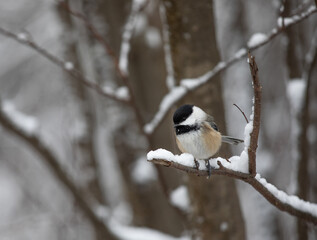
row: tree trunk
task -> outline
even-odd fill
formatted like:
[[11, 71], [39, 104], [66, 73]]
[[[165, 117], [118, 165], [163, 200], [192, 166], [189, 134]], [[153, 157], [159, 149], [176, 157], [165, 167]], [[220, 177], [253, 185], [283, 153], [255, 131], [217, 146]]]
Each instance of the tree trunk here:
[[[216, 44], [213, 13], [213, 6], [212, 1], [203, 0], [198, 2], [188, 0], [180, 2], [175, 0], [164, 0], [164, 5], [166, 9], [168, 25], [169, 25], [171, 49], [176, 78], [178, 81], [184, 78], [188, 78], [197, 77], [203, 74], [217, 64], [220, 60]], [[193, 233], [195, 237], [202, 237], [202, 239], [245, 239], [244, 225], [234, 180], [223, 177], [218, 177], [212, 176], [210, 180], [201, 178], [194, 176], [190, 176], [188, 180], [188, 185], [193, 208], [192, 217], [192, 222], [198, 231]], [[214, 116], [215, 120], [218, 125], [221, 132], [225, 134], [225, 128], [224, 107], [222, 97], [221, 80], [219, 76], [208, 84], [189, 95], [186, 101], [199, 106]], [[223, 145], [219, 154], [221, 157], [230, 157], [230, 152], [228, 145]]]

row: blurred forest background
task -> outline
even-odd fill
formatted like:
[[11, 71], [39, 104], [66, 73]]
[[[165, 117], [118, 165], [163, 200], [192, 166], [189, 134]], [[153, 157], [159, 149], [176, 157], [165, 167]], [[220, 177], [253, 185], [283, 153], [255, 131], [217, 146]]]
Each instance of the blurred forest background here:
[[[227, 61], [242, 48], [247, 48], [248, 40], [256, 33], [268, 33], [279, 24], [277, 19], [303, 13], [316, 2], [309, 0], [216, 0], [184, 1], [170, 0], [68, 0], [69, 6], [51, 0], [14, 0], [0, 2], [0, 27], [16, 34], [18, 40], [33, 42], [64, 62], [50, 60], [28, 47], [0, 33], [0, 96], [3, 111], [10, 114], [28, 133], [26, 138], [17, 135], [1, 117], [0, 123], [0, 239], [52, 239], [136, 239], [248, 239], [252, 240], [277, 239], [317, 239], [317, 228], [278, 210], [248, 185], [226, 177], [214, 176], [209, 179], [194, 176], [172, 169], [157, 167], [146, 161], [146, 154], [150, 149], [164, 148], [177, 153], [171, 118], [173, 110], [182, 103], [191, 103], [201, 107], [214, 116], [221, 132], [236, 137], [243, 138], [245, 119], [233, 104], [237, 104], [249, 117], [253, 98], [250, 71], [245, 57], [228, 67], [207, 84], [193, 92], [177, 103], [152, 134], [147, 134], [142, 127], [150, 121], [158, 110], [163, 97], [184, 79], [198, 77], [210, 70], [220, 61]], [[253, 52], [257, 61], [263, 91], [261, 128], [256, 170], [278, 188], [312, 202], [317, 202], [317, 70], [316, 58], [317, 16], [313, 14], [300, 23], [284, 29], [274, 38]], [[219, 155], [228, 157], [241, 152], [242, 147], [230, 148], [224, 145]], [[87, 79], [95, 84], [88, 86], [82, 82]]]

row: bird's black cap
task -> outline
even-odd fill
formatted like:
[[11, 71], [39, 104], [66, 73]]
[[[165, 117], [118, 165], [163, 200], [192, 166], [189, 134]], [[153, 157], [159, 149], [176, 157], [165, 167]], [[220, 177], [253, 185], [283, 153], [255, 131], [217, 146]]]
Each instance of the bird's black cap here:
[[173, 120], [174, 124], [178, 124], [182, 122], [188, 118], [191, 114], [193, 111], [193, 105], [186, 104], [178, 108], [175, 112], [173, 116]]

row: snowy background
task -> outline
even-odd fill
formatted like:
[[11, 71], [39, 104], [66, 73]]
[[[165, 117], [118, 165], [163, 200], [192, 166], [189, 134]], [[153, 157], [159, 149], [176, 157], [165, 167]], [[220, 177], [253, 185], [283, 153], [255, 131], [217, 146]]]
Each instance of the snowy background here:
[[[232, 136], [243, 138], [246, 123], [242, 115], [233, 105], [235, 103], [244, 110], [247, 116], [251, 115], [252, 93], [250, 72], [245, 55], [246, 49], [266, 43], [254, 51], [263, 88], [261, 126], [257, 163], [257, 171], [279, 189], [312, 202], [317, 202], [317, 78], [316, 50], [317, 40], [317, 15], [313, 14], [298, 24], [288, 28], [273, 39], [268, 38], [280, 27], [287, 26], [297, 19], [288, 17], [315, 9], [313, 0], [289, 1], [283, 8], [283, 1], [215, 0], [210, 15], [214, 21], [215, 43], [220, 61], [202, 67], [203, 71], [193, 77], [187, 72], [194, 72], [184, 59], [173, 59], [176, 55], [200, 58], [199, 54], [183, 46], [175, 52], [169, 38], [171, 30], [168, 26], [170, 9], [178, 6], [171, 0], [158, 1], [154, 0], [69, 1], [71, 8], [84, 14], [86, 22], [74, 17], [55, 0], [15, 0], [0, 2], [0, 27], [16, 34], [18, 39], [32, 41], [62, 61], [61, 67], [25, 45], [0, 33], [0, 98], [2, 111], [29, 136], [35, 135], [54, 155], [63, 172], [75, 185], [78, 192], [111, 233], [107, 238], [97, 233], [98, 226], [84, 214], [78, 201], [49, 164], [26, 142], [8, 131], [4, 125], [0, 124], [0, 239], [10, 240], [71, 239], [152, 239], [156, 240], [202, 238], [263, 240], [268, 239], [317, 239], [317, 227], [310, 224], [298, 223], [296, 218], [279, 211], [247, 184], [232, 180], [233, 188], [237, 190], [237, 201], [232, 207], [238, 211], [231, 214], [242, 220], [232, 224], [228, 214], [209, 228], [220, 233], [209, 238], [199, 232], [205, 230], [199, 227], [205, 216], [197, 217], [196, 197], [187, 174], [174, 169], [158, 168], [146, 161], [147, 151], [162, 148], [178, 154], [173, 134], [171, 115], [176, 106], [193, 99], [187, 93], [220, 71], [222, 90], [220, 100], [224, 107], [226, 133]], [[86, 81], [92, 81], [97, 87], [86, 87], [79, 78], [74, 78], [68, 74], [77, 68]], [[86, 26], [88, 21], [108, 43], [99, 40]], [[194, 42], [193, 32], [181, 32], [182, 41]], [[184, 26], [195, 18], [180, 15], [175, 13]], [[225, 213], [225, 201], [209, 202]], [[233, 155], [241, 155], [244, 146], [231, 149]], [[198, 19], [197, 29], [204, 25], [205, 19]], [[229, 238], [233, 232], [241, 232], [240, 237]], [[182, 70], [177, 67], [182, 60], [186, 62]], [[211, 111], [217, 121], [217, 109]], [[166, 186], [162, 186], [161, 178], [165, 179]], [[132, 105], [125, 102], [135, 99]], [[231, 58], [234, 62], [228, 67]]]

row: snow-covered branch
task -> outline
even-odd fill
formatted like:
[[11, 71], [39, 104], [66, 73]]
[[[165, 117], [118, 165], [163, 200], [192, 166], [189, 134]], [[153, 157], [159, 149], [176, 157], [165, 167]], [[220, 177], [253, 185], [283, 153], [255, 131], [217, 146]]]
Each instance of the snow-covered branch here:
[[211, 70], [207, 72], [203, 75], [199, 77], [191, 79], [184, 79], [180, 81], [180, 85], [173, 88], [162, 100], [160, 104], [157, 112], [154, 116], [152, 120], [144, 126], [144, 130], [147, 134], [151, 134], [155, 131], [162, 121], [166, 116], [171, 108], [179, 101], [183, 99], [188, 93], [193, 91], [202, 86], [210, 81], [218, 74], [225, 70], [233, 64], [237, 62], [243, 58], [247, 55], [248, 51], [252, 51], [259, 48], [264, 45], [268, 43], [278, 35], [282, 33], [285, 29], [294, 25], [300, 22], [313, 14], [317, 12], [317, 6], [311, 6], [305, 11], [296, 15], [284, 19], [284, 29], [278, 26], [274, 28], [267, 34], [259, 33], [255, 33], [246, 44], [247, 48], [243, 48], [237, 51], [232, 57], [225, 61], [219, 63]]
[[95, 227], [105, 235], [112, 239], [116, 239], [116, 237], [111, 233], [107, 227], [103, 222], [94, 212], [73, 181], [65, 171], [60, 164], [60, 162], [52, 151], [49, 147], [45, 145], [36, 132], [38, 124], [36, 119], [30, 116], [26, 116], [26, 115], [18, 111], [12, 103], [6, 101], [3, 105], [0, 100], [0, 124], [6, 131], [22, 140], [23, 141], [40, 156], [43, 161], [47, 164], [54, 175], [72, 195], [78, 206]]
[[120, 49], [119, 64], [119, 68], [122, 73], [127, 76], [129, 72], [128, 71], [128, 63], [129, 65], [128, 57], [130, 50], [131, 46], [130, 42], [133, 32], [135, 25], [136, 20], [139, 13], [144, 7], [147, 3], [149, 1], [145, 0], [133, 0], [130, 15], [129, 15], [123, 31], [121, 45]]
[[15, 40], [21, 44], [26, 46], [34, 50], [41, 55], [53, 63], [74, 78], [79, 81], [86, 86], [92, 89], [101, 95], [109, 98], [126, 104], [129, 102], [126, 95], [122, 97], [120, 94], [116, 94], [117, 92], [116, 90], [108, 91], [104, 91], [103, 87], [85, 77], [79, 70], [75, 69], [74, 64], [68, 61], [62, 60], [50, 53], [45, 49], [40, 46], [33, 41], [31, 37], [24, 33], [20, 33], [16, 34], [9, 31], [1, 27], [0, 28], [0, 34]]
[[[256, 173], [256, 151], [258, 143], [258, 137], [260, 125], [261, 99], [261, 88], [258, 77], [258, 69], [254, 57], [250, 54], [248, 54], [248, 61], [252, 78], [254, 90], [254, 105], [250, 121], [245, 128], [244, 141], [245, 147], [240, 156], [234, 156], [228, 159], [220, 158], [220, 157], [208, 160], [212, 168], [211, 175], [223, 175], [242, 180], [248, 183], [253, 187], [273, 205], [279, 209], [287, 212], [297, 217], [313, 223], [317, 226], [317, 205], [300, 199], [296, 196], [289, 196], [284, 192], [279, 190], [273, 185], [268, 183], [265, 179], [260, 177], [260, 175]], [[172, 167], [199, 176], [208, 176], [209, 172], [207, 168], [204, 160], [195, 160], [191, 154], [185, 153], [180, 155], [176, 155], [164, 149], [159, 149], [155, 151], [150, 151], [147, 155], [148, 161], [168, 167]]]
[[[303, 219], [316, 225], [317, 225], [317, 205], [300, 199], [296, 196], [289, 195], [282, 191], [277, 189], [276, 187], [268, 182], [258, 174], [254, 176], [246, 172], [245, 163], [241, 156], [234, 156], [229, 159], [217, 158], [209, 160], [212, 167], [211, 175], [221, 175], [230, 177], [241, 180], [249, 184], [254, 188], [273, 205], [282, 211], [288, 212], [290, 214]], [[207, 176], [209, 174], [204, 161], [198, 160], [199, 166], [197, 169], [193, 156], [189, 154], [176, 155], [164, 149], [157, 149], [159, 150], [149, 152], [147, 156], [149, 162], [178, 169], [182, 171], [200, 176]]]
[[258, 69], [254, 56], [252, 56], [249, 52], [248, 57], [248, 61], [252, 78], [253, 87], [254, 91], [254, 102], [253, 111], [251, 117], [252, 127], [252, 131], [250, 134], [250, 144], [248, 148], [249, 166], [249, 173], [253, 176], [257, 175], [256, 174], [256, 151], [258, 144], [258, 137], [260, 128], [261, 108], [261, 86], [259, 80], [258, 73]]

